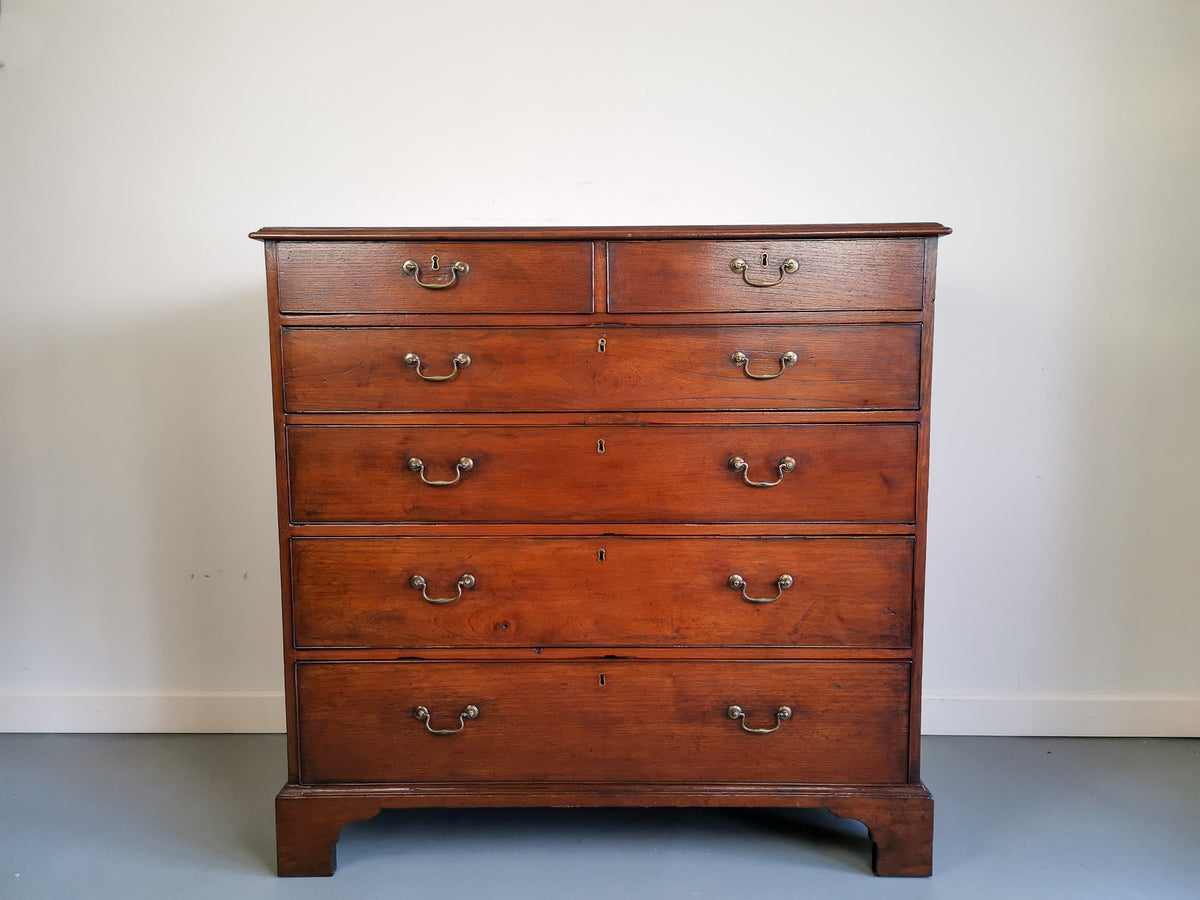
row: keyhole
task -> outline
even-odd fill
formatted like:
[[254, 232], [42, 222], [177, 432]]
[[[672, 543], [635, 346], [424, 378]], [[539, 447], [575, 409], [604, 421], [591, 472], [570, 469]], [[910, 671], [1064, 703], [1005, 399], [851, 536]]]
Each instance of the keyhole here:
[[605, 453], [605, 443], [603, 439], [597, 441], [597, 453]]
[[[761, 263], [764, 268], [768, 265], [768, 254], [764, 252], [761, 256]], [[436, 269], [436, 264], [435, 267]]]
[[597, 554], [599, 562], [604, 562], [605, 560], [606, 553], [605, 549], [599, 549]]
[[599, 685], [603, 687], [606, 683], [606, 677], [604, 673], [599, 674]]
[[606, 348], [606, 339], [601, 337], [598, 341], [597, 349], [599, 353], [604, 353]]
[[[439, 268], [439, 255], [432, 255], [431, 260], [431, 268], [435, 270]], [[765, 255], [764, 257], [764, 266], [765, 264]]]

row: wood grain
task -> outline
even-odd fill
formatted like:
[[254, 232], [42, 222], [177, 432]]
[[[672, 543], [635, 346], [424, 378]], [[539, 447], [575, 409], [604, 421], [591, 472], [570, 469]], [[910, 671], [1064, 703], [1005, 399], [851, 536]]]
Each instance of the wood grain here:
[[[916, 427], [909, 425], [791, 425], [787, 426], [608, 426], [604, 427], [470, 426], [288, 426], [287, 435], [293, 521], [299, 522], [684, 522], [830, 521], [911, 522], [915, 509]], [[776, 480], [778, 460], [790, 455], [799, 466], [774, 487], [753, 488], [727, 466], [731, 457], [745, 458], [752, 481]], [[412, 457], [426, 462], [428, 480], [451, 480], [461, 457], [473, 459], [474, 469], [448, 488], [425, 485], [405, 464]]]
[[350, 822], [373, 817], [384, 807], [378, 800], [363, 796], [331, 795], [315, 796], [302, 794], [286, 785], [276, 798], [276, 828], [277, 874], [281, 877], [300, 877], [331, 876], [336, 868], [336, 844], [341, 828]]
[[[635, 781], [800, 782], [872, 784], [903, 781], [907, 764], [907, 705], [909, 666], [906, 662], [604, 662], [477, 663], [301, 663], [295, 667], [300, 701], [301, 772], [304, 783], [460, 781]], [[749, 727], [775, 726], [774, 710], [788, 704], [795, 715], [772, 734], [749, 734], [725, 713], [735, 703], [745, 710]], [[458, 728], [460, 711], [472, 703], [480, 713], [455, 735], [433, 735], [412, 714], [417, 706], [429, 708], [432, 728]]]
[[739, 225], [599, 227], [551, 226], [478, 226], [449, 228], [433, 227], [264, 227], [250, 234], [250, 238], [266, 241], [329, 241], [536, 240], [731, 239], [762, 238], [900, 237], [940, 236], [950, 234], [951, 229], [939, 223], [894, 223]]
[[[856, 239], [852, 240], [781, 241], [612, 242], [609, 247], [609, 312], [722, 312], [870, 309], [917, 309], [921, 308], [924, 268], [924, 242], [917, 239], [890, 240]], [[779, 266], [789, 257], [798, 263], [797, 271], [780, 277]], [[745, 277], [729, 268], [733, 259], [742, 258], [749, 266]], [[745, 278], [755, 281], [780, 281], [773, 287], [757, 287], [747, 284]], [[760, 264], [763, 253], [769, 258], [767, 267]]]
[[[288, 709], [289, 782], [276, 800], [280, 875], [330, 874], [341, 825], [390, 806], [822, 806], [867, 824], [878, 874], [923, 875], [931, 872], [932, 800], [920, 780], [920, 684], [934, 282], [937, 238], [950, 230], [936, 224], [595, 228], [271, 228], [251, 235], [266, 242]], [[800, 464], [775, 487], [753, 488], [727, 466], [729, 456], [745, 457], [755, 480], [774, 480], [784, 454]], [[455, 727], [463, 705], [474, 702], [482, 712], [457, 735], [430, 735], [411, 709], [428, 705], [436, 728]], [[461, 455], [477, 465], [455, 486], [428, 487], [405, 464], [411, 455], [424, 459], [430, 479], [450, 479]], [[469, 352], [473, 363], [448, 382], [427, 383], [403, 362], [408, 352], [420, 354], [425, 374], [447, 374], [453, 355]], [[754, 727], [770, 727], [782, 702], [797, 713], [772, 734], [747, 734], [724, 710], [736, 702]], [[445, 290], [421, 288], [402, 266], [411, 257], [426, 281], [444, 283], [457, 259], [472, 267]], [[770, 597], [784, 572], [796, 583], [771, 603], [751, 604], [725, 582], [736, 571], [753, 597]], [[798, 264], [777, 286], [752, 286], [728, 266], [735, 255], [746, 260], [750, 279], [774, 280], [785, 257]], [[799, 358], [776, 379], [751, 379], [729, 359], [741, 350], [755, 374], [773, 372], [789, 349]], [[407, 581], [419, 573], [431, 598], [452, 597], [464, 571], [476, 584], [451, 603], [429, 604]]]
[[[921, 328], [914, 325], [831, 326], [666, 328], [593, 327], [589, 328], [285, 328], [282, 333], [285, 408], [290, 412], [519, 411], [666, 409], [910, 409], [917, 407]], [[754, 379], [730, 359], [736, 351], [747, 355], [749, 373], [760, 376], [780, 372], [782, 355], [791, 351], [800, 359], [772, 379]], [[417, 353], [423, 374], [454, 377], [445, 382], [428, 382], [403, 362], [407, 353]], [[470, 366], [455, 373], [451, 361], [461, 352], [470, 355]]]
[[[611, 536], [591, 538], [364, 538], [292, 539], [294, 635], [298, 648], [443, 647], [577, 647], [816, 646], [902, 648], [910, 645], [912, 538], [638, 538]], [[796, 583], [772, 603], [749, 603], [726, 583], [734, 572], [744, 577], [749, 597], [774, 597], [778, 575], [790, 574]], [[456, 596], [458, 578], [468, 572], [476, 585], [450, 604], [431, 604], [409, 585], [410, 577], [421, 574], [435, 600]]]
[[777, 808], [825, 808], [838, 816], [857, 819], [868, 827], [863, 844], [870, 847], [870, 860], [876, 874], [887, 876], [931, 876], [934, 800], [921, 782], [902, 785], [860, 786], [781, 783], [769, 784], [633, 783], [589, 781], [574, 784], [517, 782], [460, 784], [451, 783], [372, 785], [339, 784], [326, 786], [285, 785], [277, 799], [279, 831], [279, 875], [331, 875], [335, 864], [334, 845], [341, 825], [375, 815], [382, 808], [507, 806], [514, 807], [635, 807], [639, 806]]
[[[284, 242], [277, 244], [278, 302], [282, 313], [362, 313], [385, 312], [468, 313], [506, 312], [511, 313], [563, 312], [583, 313], [592, 312], [592, 244], [585, 242], [472, 243], [427, 241], [423, 242], [303, 243]], [[437, 290], [421, 287], [402, 267], [409, 258], [418, 263], [422, 282], [447, 283], [454, 261], [465, 261], [471, 269], [451, 286]], [[439, 256], [440, 270], [431, 270], [431, 256]]]

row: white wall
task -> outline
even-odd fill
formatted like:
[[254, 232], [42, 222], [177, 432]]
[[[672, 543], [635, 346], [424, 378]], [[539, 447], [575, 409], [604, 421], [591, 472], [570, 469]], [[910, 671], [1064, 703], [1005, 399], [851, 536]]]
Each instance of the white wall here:
[[1200, 244], [1194, 212], [1200, 205], [1200, 5], [1189, 0], [749, 2], [406, 2], [354, 0], [4, 0], [0, 21], [0, 538], [0, 730], [269, 730], [283, 727], [267, 341], [261, 247], [244, 236], [258, 225], [672, 224], [940, 220], [955, 228], [940, 252], [927, 615], [926, 730], [947, 732], [1200, 734], [1200, 552]]

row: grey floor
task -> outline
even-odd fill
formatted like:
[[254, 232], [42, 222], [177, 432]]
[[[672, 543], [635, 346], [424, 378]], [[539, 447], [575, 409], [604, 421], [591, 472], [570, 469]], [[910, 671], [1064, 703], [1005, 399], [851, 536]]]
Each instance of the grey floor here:
[[1200, 898], [1200, 740], [1113, 740], [937, 737], [924, 740], [924, 778], [936, 797], [935, 874], [932, 879], [877, 879], [869, 872], [869, 851], [863, 827], [818, 811], [675, 810], [510, 810], [394, 811], [345, 828], [338, 848], [339, 870], [332, 879], [278, 879], [274, 876], [272, 799], [284, 779], [282, 736], [198, 736], [0, 735], [0, 897], [7, 898], [442, 898], [740, 898], [1063, 898]]

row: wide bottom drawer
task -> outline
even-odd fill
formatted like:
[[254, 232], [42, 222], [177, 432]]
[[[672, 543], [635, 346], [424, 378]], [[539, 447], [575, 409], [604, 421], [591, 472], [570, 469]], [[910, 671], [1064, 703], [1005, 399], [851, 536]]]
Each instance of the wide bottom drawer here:
[[[871, 783], [898, 783], [906, 781], [910, 664], [906, 661], [853, 661], [849, 662], [561, 661], [529, 662], [424, 662], [297, 663], [301, 780], [305, 783], [528, 781]], [[735, 706], [743, 717], [730, 717]]]

